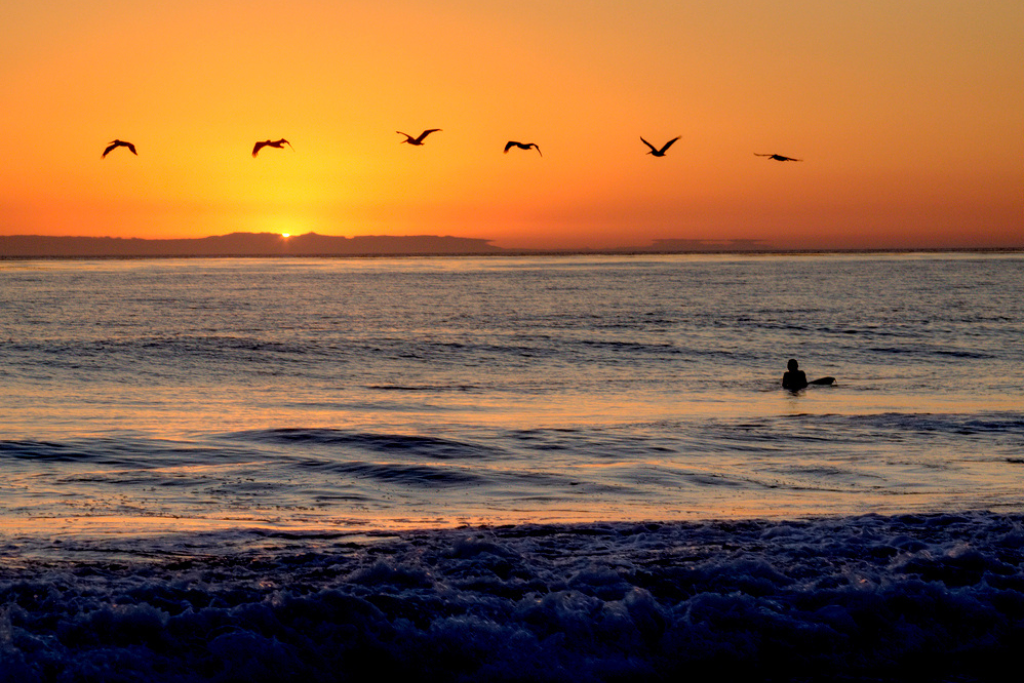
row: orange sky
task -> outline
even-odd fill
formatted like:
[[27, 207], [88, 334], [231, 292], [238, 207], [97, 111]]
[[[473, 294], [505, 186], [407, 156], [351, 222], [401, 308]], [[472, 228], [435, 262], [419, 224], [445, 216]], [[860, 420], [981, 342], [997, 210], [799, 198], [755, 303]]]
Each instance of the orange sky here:
[[[491, 238], [501, 247], [602, 248], [646, 244], [652, 239], [763, 239], [780, 248], [1024, 246], [1024, 4], [1018, 0], [750, 1], [684, 2], [677, 0], [411, 0], [370, 2], [235, 0], [5, 0], [0, 6], [0, 123], [5, 137], [0, 165], [0, 233], [175, 238], [262, 231], [340, 235], [431, 234]], [[255, 161], [250, 154], [254, 141], [283, 136], [295, 150], [264, 149]], [[398, 129], [414, 134], [442, 127], [419, 148], [399, 144]], [[104, 144], [116, 137], [136, 143], [138, 158], [120, 148], [101, 161]], [[640, 135], [658, 145], [682, 135], [664, 158], [648, 156]], [[508, 139], [537, 142], [544, 154], [501, 150]], [[803, 158], [803, 163], [782, 163], [754, 157], [756, 151]]]

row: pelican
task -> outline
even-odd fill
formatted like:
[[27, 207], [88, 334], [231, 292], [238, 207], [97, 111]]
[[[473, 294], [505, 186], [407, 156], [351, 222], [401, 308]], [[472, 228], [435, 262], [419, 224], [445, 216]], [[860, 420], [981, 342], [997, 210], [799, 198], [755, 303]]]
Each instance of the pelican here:
[[755, 153], [754, 152], [755, 156], [767, 157], [770, 159], [780, 161], [802, 161], [801, 159], [797, 159], [777, 154], [761, 154]]
[[504, 153], [508, 153], [511, 148], [516, 147], [523, 150], [537, 149], [539, 156], [543, 156], [537, 144], [535, 143], [525, 143], [514, 141], [508, 141], [504, 148]]
[[407, 143], [416, 146], [422, 146], [425, 138], [431, 133], [440, 131], [443, 129], [429, 129], [423, 131], [418, 137], [414, 138], [409, 134], [399, 131], [395, 131], [399, 134], [403, 135], [407, 138], [399, 143]]
[[127, 147], [133, 154], [137, 156], [137, 152], [135, 147], [132, 143], [115, 139], [109, 143], [102, 154], [101, 158], [105, 158], [108, 153], [118, 147]]
[[641, 137], [641, 141], [651, 149], [648, 153], [656, 157], [663, 157], [670, 146], [682, 136], [677, 136], [677, 137], [669, 141], [660, 149], [655, 148], [653, 145]]
[[289, 141], [283, 138], [275, 141], [268, 140], [257, 142], [254, 147], [251, 155], [256, 158], [261, 148], [267, 146], [279, 149], [283, 149], [283, 145], [286, 144], [294, 150]]

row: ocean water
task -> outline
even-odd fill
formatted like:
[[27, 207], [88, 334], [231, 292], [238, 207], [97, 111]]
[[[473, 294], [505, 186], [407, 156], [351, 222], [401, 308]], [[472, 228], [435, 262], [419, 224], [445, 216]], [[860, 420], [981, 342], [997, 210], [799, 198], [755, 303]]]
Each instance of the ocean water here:
[[[866, 679], [984, 680], [1024, 636], [1024, 254], [873, 254], [214, 260], [0, 261], [0, 680], [355, 680], [381, 669], [436, 680], [658, 680], [730, 666], [746, 679]], [[834, 376], [837, 383], [790, 393], [779, 386], [788, 358], [797, 358], [809, 377]]]

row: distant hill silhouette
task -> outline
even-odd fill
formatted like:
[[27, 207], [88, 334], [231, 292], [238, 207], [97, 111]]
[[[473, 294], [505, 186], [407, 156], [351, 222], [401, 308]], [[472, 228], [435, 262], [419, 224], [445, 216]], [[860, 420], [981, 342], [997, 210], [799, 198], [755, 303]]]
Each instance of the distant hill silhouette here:
[[349, 238], [312, 233], [285, 238], [276, 233], [233, 233], [227, 235], [193, 239], [150, 239], [101, 237], [15, 236], [0, 236], [0, 257], [34, 258], [131, 257], [209, 257], [338, 256], [419, 255], [474, 255], [507, 253], [502, 248], [491, 245], [490, 240], [440, 236], [361, 236]]
[[514, 255], [574, 253], [581, 254], [710, 253], [764, 251], [770, 249], [764, 240], [657, 239], [646, 245], [604, 249], [549, 250], [507, 249], [490, 244], [492, 240], [446, 236], [359, 236], [350, 238], [309, 233], [286, 238], [276, 233], [240, 233], [192, 239], [158, 239], [24, 235], [0, 236], [0, 258], [153, 258], [176, 257], [268, 257], [291, 256], [406, 256], [429, 255]]

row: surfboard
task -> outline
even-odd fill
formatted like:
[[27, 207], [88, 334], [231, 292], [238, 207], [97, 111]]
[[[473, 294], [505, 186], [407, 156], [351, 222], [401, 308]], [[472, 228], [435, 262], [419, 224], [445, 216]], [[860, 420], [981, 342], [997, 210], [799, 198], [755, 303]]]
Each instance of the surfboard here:
[[836, 381], [834, 377], [823, 377], [809, 382], [809, 384], [814, 385], [833, 385]]

